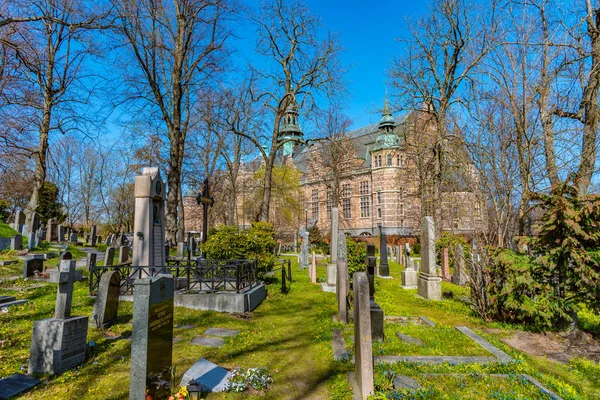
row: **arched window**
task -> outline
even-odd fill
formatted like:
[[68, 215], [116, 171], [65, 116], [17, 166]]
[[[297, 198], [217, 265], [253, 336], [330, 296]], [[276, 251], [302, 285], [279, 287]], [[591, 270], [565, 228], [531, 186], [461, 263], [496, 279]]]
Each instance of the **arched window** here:
[[400, 204], [400, 215], [404, 215], [404, 204]]
[[378, 216], [378, 218], [382, 218], [382, 215], [381, 208], [378, 208], [377, 212]]
[[400, 166], [401, 164], [401, 160], [400, 155], [397, 155], [397, 166]]
[[387, 166], [392, 166], [392, 158], [391, 154], [388, 154], [387, 157]]

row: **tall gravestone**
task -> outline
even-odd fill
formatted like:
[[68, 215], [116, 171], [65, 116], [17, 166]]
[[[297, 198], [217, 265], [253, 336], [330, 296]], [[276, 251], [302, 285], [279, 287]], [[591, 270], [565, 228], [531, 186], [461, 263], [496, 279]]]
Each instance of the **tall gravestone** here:
[[367, 254], [366, 261], [367, 277], [369, 285], [370, 308], [371, 331], [373, 340], [384, 341], [384, 313], [380, 306], [375, 302], [374, 295], [375, 291], [374, 287], [375, 271], [376, 267], [375, 246], [373, 245], [367, 245]]
[[85, 361], [88, 321], [88, 317], [82, 316], [71, 316], [71, 308], [76, 266], [76, 260], [62, 260], [59, 265], [58, 275], [56, 274], [58, 286], [54, 318], [36, 321], [34, 322], [29, 362], [29, 373], [58, 374], [81, 365]]
[[33, 250], [34, 249], [36, 245], [36, 241], [35, 234], [34, 232], [30, 232], [29, 234], [28, 232], [28, 242], [27, 246], [29, 250]]
[[57, 241], [57, 237], [56, 230], [57, 226], [56, 221], [53, 217], [47, 221], [46, 234], [46, 241], [49, 242], [53, 242]]
[[407, 256], [405, 257], [406, 261], [404, 263], [404, 269], [401, 274], [402, 282], [402, 287], [405, 289], [416, 289], [418, 281], [418, 272], [416, 268], [412, 258]]
[[435, 247], [435, 229], [433, 217], [427, 216], [423, 218], [421, 230], [421, 269], [418, 280], [418, 295], [428, 300], [441, 300], [441, 278], [437, 275]]
[[308, 231], [304, 231], [302, 237], [303, 235], [303, 239], [301, 247], [300, 258], [300, 268], [304, 268], [308, 267], [309, 259], [309, 235]]
[[346, 323], [348, 322], [348, 305], [349, 283], [349, 277], [347, 261], [347, 257], [346, 236], [343, 234], [339, 234], [337, 239], [338, 247], [337, 245], [336, 280], [336, 293], [338, 305], [338, 317], [341, 322]]
[[94, 268], [96, 267], [97, 257], [97, 253], [88, 253], [87, 256], [86, 263], [86, 267], [88, 271], [90, 271]]
[[369, 285], [367, 275], [363, 272], [356, 272], [353, 276], [354, 300], [354, 337], [355, 359], [355, 374], [359, 389], [361, 398], [365, 400], [369, 396], [374, 394], [373, 364], [370, 312]]
[[158, 168], [144, 168], [141, 176], [135, 177], [135, 210], [132, 265], [133, 267], [140, 266], [145, 266], [153, 269], [164, 267], [166, 258], [165, 249], [165, 190], [164, 183], [160, 175]]
[[102, 329], [110, 326], [116, 321], [118, 314], [118, 309], [120, 286], [120, 273], [114, 270], [105, 272], [101, 277], [95, 302], [92, 318], [97, 328]]
[[115, 248], [113, 247], [108, 247], [105, 252], [104, 262], [104, 266], [113, 266], [114, 264], [114, 260]]
[[457, 284], [461, 286], [465, 286], [467, 282], [467, 271], [466, 271], [464, 250], [461, 244], [457, 244], [455, 247], [454, 256], [454, 273], [452, 279], [453, 283]]
[[161, 385], [161, 382], [171, 382], [173, 331], [174, 289], [172, 276], [164, 276], [136, 279], [134, 295], [130, 377], [130, 400], [146, 399], [148, 395], [153, 399], [167, 399], [171, 393], [169, 384]]
[[337, 267], [338, 247], [339, 225], [339, 212], [337, 207], [332, 207], [331, 218], [331, 235], [330, 252], [330, 256], [331, 260], [327, 267], [327, 285], [332, 286], [336, 286], [337, 276]]
[[396, 263], [400, 265], [400, 263], [401, 265], [403, 260], [402, 253], [402, 248], [401, 246], [397, 246], [396, 245], [395, 250]]
[[386, 235], [381, 226], [380, 229], [381, 230], [380, 237], [380, 258], [379, 271], [379, 275], [383, 277], [389, 277], [388, 253]]
[[447, 247], [444, 247], [442, 251], [441, 276], [443, 280], [450, 281], [450, 278], [451, 280], [449, 265], [449, 252]]
[[65, 229], [64, 225], [60, 224], [62, 225], [58, 225], [58, 229], [57, 227], [58, 233], [58, 240], [59, 242], [63, 242], [65, 239]]
[[89, 245], [93, 247], [95, 247], [97, 242], [97, 229], [95, 225], [92, 225], [90, 233], [89, 241]]

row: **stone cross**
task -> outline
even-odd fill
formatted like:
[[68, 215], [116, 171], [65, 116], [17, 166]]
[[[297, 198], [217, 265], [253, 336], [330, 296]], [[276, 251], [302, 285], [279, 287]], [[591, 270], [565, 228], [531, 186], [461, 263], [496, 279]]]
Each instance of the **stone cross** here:
[[58, 286], [55, 309], [55, 319], [65, 319], [71, 317], [71, 308], [73, 292], [73, 288], [75, 279], [76, 261], [74, 260], [62, 260], [59, 265]]
[[441, 278], [437, 276], [435, 246], [435, 229], [433, 217], [427, 216], [423, 218], [421, 230], [421, 269], [418, 281], [418, 295], [428, 300], [441, 300]]

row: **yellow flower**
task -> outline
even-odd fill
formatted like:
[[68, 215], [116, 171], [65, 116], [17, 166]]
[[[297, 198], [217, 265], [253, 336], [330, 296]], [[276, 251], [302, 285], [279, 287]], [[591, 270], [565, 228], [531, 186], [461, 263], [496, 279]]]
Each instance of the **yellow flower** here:
[[186, 397], [188, 396], [188, 391], [186, 386], [184, 386], [180, 388], [179, 393]]

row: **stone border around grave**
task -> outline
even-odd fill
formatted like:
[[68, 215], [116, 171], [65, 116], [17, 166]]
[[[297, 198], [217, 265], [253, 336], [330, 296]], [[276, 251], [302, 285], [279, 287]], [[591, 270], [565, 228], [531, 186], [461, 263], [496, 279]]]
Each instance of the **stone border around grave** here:
[[[512, 376], [516, 376], [521, 377], [525, 379], [545, 394], [549, 396], [553, 400], [563, 400], [563, 398], [544, 386], [541, 382], [538, 381], [534, 378], [527, 374], [518, 374], [514, 375], [504, 374], [481, 374], [482, 376], [486, 376], [502, 378], [508, 378]], [[432, 373], [423, 373], [419, 376], [429, 377], [448, 376], [460, 377], [469, 376], [469, 374], [451, 373], [452, 374]]]

